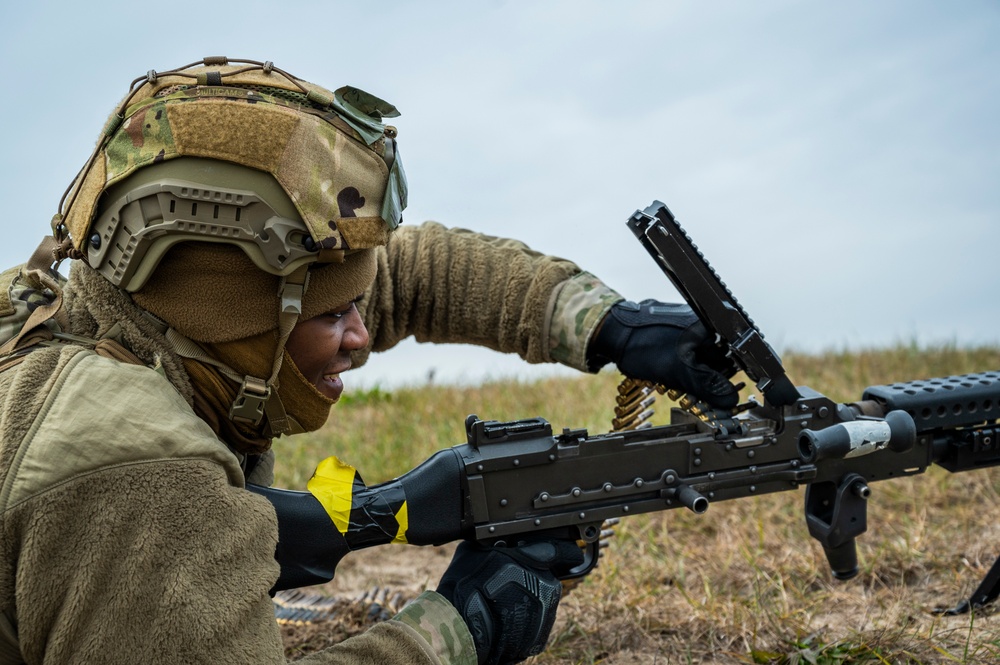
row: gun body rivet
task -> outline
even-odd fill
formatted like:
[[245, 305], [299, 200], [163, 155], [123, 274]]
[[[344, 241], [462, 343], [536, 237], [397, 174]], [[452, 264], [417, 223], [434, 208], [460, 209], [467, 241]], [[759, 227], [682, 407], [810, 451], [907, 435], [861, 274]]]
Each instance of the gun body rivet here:
[[732, 450], [734, 446], [733, 445], [732, 443], [728, 443], [727, 445], [726, 443], [725, 450], [728, 452]]
[[613, 485], [609, 482], [610, 483], [605, 483], [603, 486], [603, 491], [607, 492], [611, 492], [613, 489]]
[[582, 492], [579, 488], [574, 488], [572, 491], [572, 496], [577, 497], [581, 496]]
[[751, 450], [749, 452], [748, 450], [747, 457], [750, 458], [754, 458], [755, 456], [755, 451]]
[[671, 484], [675, 482], [676, 478], [672, 475], [668, 475], [665, 479], [666, 484]]
[[700, 466], [702, 462], [703, 461], [699, 458], [695, 458], [693, 461], [693, 465], [696, 466]]
[[508, 505], [508, 500], [506, 499], [501, 499], [500, 502], [500, 506], [503, 507], [504, 507]]
[[629, 506], [626, 505], [622, 507], [623, 512], [628, 513], [629, 511]]
[[476, 466], [478, 472], [482, 472], [484, 470], [484, 466], [481, 464], [480, 464]]
[[749, 487], [749, 491], [752, 493], [756, 492], [756, 486], [752, 485]]
[[549, 500], [550, 496], [548, 493], [542, 493], [540, 496], [540, 501], [545, 502]]
[[541, 520], [539, 519], [534, 520], [534, 526], [540, 526], [541, 524]]
[[634, 486], [637, 488], [641, 488], [644, 484], [644, 482], [641, 478], [637, 478], [634, 482]]
[[556, 461], [556, 455], [554, 454], [550, 454], [548, 457], [549, 461]]
[[697, 448], [693, 451], [695, 456], [699, 456], [702, 454], [702, 450], [701, 448]]
[[583, 520], [584, 518], [585, 520], [585, 514], [586, 513], [583, 512], [579, 513], [579, 519]]
[[519, 466], [520, 462], [519, 459], [514, 459], [513, 462], [513, 466]]
[[494, 533], [496, 530], [496, 528], [492, 526], [487, 530], [491, 533]]

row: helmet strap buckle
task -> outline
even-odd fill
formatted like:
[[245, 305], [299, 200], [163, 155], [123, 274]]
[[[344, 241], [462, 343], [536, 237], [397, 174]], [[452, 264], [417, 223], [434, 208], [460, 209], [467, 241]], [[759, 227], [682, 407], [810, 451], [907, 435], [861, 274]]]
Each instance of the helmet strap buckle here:
[[229, 411], [229, 418], [235, 422], [252, 426], [258, 426], [264, 418], [266, 404], [271, 397], [272, 389], [264, 380], [249, 376], [245, 376], [239, 391]]

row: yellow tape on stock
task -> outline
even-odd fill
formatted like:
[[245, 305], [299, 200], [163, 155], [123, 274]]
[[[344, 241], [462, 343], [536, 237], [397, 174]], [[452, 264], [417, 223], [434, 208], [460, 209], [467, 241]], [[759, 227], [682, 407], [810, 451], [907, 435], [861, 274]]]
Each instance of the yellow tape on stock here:
[[320, 462], [313, 476], [307, 483], [307, 489], [321, 503], [340, 533], [346, 535], [350, 524], [350, 515], [352, 507], [355, 478], [357, 473], [355, 468], [342, 462], [338, 458], [331, 456]]
[[408, 527], [408, 513], [407, 502], [404, 500], [399, 510], [394, 514], [399, 527], [398, 531], [392, 542], [396, 543], [407, 544], [406, 534]]

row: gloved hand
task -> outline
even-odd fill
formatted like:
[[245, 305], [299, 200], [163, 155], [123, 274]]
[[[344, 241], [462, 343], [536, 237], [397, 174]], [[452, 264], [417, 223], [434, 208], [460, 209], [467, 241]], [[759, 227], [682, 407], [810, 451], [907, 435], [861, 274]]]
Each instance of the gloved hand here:
[[500, 665], [520, 662], [543, 651], [552, 628], [561, 594], [561, 585], [555, 574], [567, 571], [583, 563], [583, 553], [574, 541], [540, 541], [513, 547], [486, 547], [467, 541], [460, 544], [449, 567], [441, 579], [437, 591], [454, 605], [467, 623], [475, 644], [480, 665]]
[[738, 392], [722, 372], [732, 373], [733, 363], [717, 347], [692, 309], [686, 305], [662, 303], [654, 300], [645, 300], [638, 304], [625, 300], [614, 305], [589, 343], [587, 354], [589, 368], [594, 372], [608, 362], [614, 362], [622, 373], [632, 378], [660, 383], [671, 389], [679, 389], [718, 408], [730, 409], [738, 404]]

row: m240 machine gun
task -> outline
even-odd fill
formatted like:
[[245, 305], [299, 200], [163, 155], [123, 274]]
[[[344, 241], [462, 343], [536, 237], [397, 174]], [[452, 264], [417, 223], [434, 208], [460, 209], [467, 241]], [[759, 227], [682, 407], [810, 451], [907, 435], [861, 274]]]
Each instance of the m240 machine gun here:
[[[656, 202], [628, 218], [628, 226], [716, 338], [716, 343], [757, 386], [764, 398], [721, 413], [687, 401], [688, 409], [672, 409], [671, 424], [598, 434], [570, 428], [557, 432], [541, 417], [502, 423], [469, 416], [466, 422], [467, 443], [440, 451], [403, 477], [367, 488], [353, 469], [331, 459], [321, 464], [306, 493], [250, 487], [271, 500], [279, 515], [280, 589], [330, 580], [337, 562], [348, 551], [382, 543], [440, 544], [462, 538], [500, 546], [537, 538], [562, 538], [584, 543], [585, 561], [565, 577], [585, 576], [597, 563], [603, 522], [631, 515], [682, 507], [704, 514], [712, 502], [805, 488], [805, 512], [809, 533], [821, 543], [834, 577], [847, 580], [858, 573], [855, 539], [867, 529], [867, 504], [873, 482], [919, 474], [935, 463], [954, 473], [1000, 465], [1000, 370], [868, 387], [857, 402], [840, 404], [808, 387], [794, 387], [775, 352], [663, 203]], [[1000, 558], [978, 589], [954, 613], [992, 601], [1000, 592]]]

